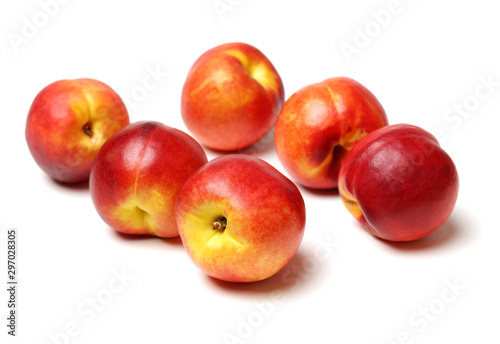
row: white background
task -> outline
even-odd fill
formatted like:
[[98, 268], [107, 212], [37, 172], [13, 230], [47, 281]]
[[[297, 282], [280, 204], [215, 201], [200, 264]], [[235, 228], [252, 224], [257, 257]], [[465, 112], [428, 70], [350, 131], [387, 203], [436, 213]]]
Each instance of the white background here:
[[[382, 27], [373, 14], [391, 8], [391, 1], [307, 1], [221, 0], [231, 8], [220, 17], [210, 1], [68, 1], [48, 16], [38, 1], [2, 1], [0, 7], [1, 38], [0, 103], [2, 126], [0, 137], [0, 287], [1, 343], [53, 343], [49, 335], [58, 336], [60, 343], [223, 343], [230, 334], [234, 343], [374, 343], [435, 343], [499, 343], [500, 304], [498, 198], [498, 136], [500, 100], [500, 54], [498, 9], [491, 0], [460, 1], [402, 0]], [[43, 174], [29, 154], [24, 136], [25, 119], [32, 101], [41, 88], [58, 79], [88, 77], [106, 82], [128, 101], [131, 121], [154, 120], [185, 130], [180, 114], [180, 92], [189, 68], [199, 55], [216, 45], [238, 40], [256, 46], [272, 61], [283, 79], [287, 98], [302, 86], [334, 76], [350, 76], [367, 86], [385, 107], [390, 123], [412, 123], [439, 135], [441, 143], [456, 163], [461, 182], [457, 206], [447, 223], [429, 237], [412, 243], [392, 244], [374, 238], [362, 230], [343, 206], [336, 192], [313, 192], [301, 188], [308, 214], [304, 241], [297, 255], [280, 273], [265, 281], [245, 285], [222, 283], [207, 277], [191, 263], [179, 239], [133, 238], [117, 234], [96, 215], [86, 184], [69, 187], [59, 185]], [[18, 337], [7, 336], [6, 229], [18, 229]], [[271, 135], [248, 152], [263, 158], [283, 172], [273, 147]], [[161, 73], [157, 87], [137, 99], [137, 90], [151, 69]], [[125, 272], [130, 279], [120, 291], [105, 299], [115, 274]], [[39, 26], [17, 47], [10, 41], [14, 35], [22, 36], [26, 20]], [[107, 303], [93, 315], [87, 302], [97, 295]], [[340, 47], [357, 44], [359, 50], [347, 58]], [[466, 117], [452, 111], [463, 104], [468, 108]], [[482, 87], [482, 79], [494, 82], [490, 90]], [[367, 30], [371, 37], [363, 41], [359, 32]], [[75, 336], [66, 340], [62, 334], [66, 330]], [[273, 295], [282, 295], [280, 302], [272, 303]], [[475, 96], [478, 86], [483, 93], [480, 100]], [[460, 286], [454, 292], [448, 288], [451, 283]], [[206, 151], [211, 160], [217, 154]]]

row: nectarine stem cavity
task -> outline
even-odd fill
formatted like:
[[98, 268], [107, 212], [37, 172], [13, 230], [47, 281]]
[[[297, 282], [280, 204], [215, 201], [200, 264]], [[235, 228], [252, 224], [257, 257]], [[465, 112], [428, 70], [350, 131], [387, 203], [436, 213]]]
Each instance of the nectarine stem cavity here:
[[86, 124], [85, 124], [83, 128], [83, 132], [90, 137], [94, 136], [93, 135], [93, 132], [90, 124], [88, 123]]
[[226, 229], [227, 225], [227, 220], [225, 217], [221, 217], [217, 219], [213, 222], [213, 224], [212, 228], [216, 230], [220, 230], [222, 231]]

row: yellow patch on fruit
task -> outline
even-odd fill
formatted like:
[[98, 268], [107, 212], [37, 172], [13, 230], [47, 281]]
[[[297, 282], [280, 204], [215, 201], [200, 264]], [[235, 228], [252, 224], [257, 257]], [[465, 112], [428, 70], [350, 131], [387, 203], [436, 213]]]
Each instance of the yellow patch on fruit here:
[[256, 80], [261, 85], [266, 88], [270, 88], [274, 90], [279, 93], [280, 87], [276, 81], [275, 76], [270, 67], [264, 62], [259, 61], [255, 62], [249, 60], [241, 51], [235, 50], [230, 50], [226, 52], [240, 61], [242, 65], [246, 72]]
[[289, 112], [285, 114], [287, 115], [283, 115], [284, 121], [284, 122], [286, 125], [295, 124], [295, 122], [297, 118], [297, 112]]
[[305, 172], [309, 177], [313, 178], [317, 178], [325, 175], [328, 168], [332, 163], [335, 155], [334, 151], [336, 146], [332, 146], [330, 150], [323, 161], [318, 165], [312, 168], [312, 161], [309, 159], [301, 160], [301, 165], [300, 170]]
[[174, 191], [166, 188], [161, 192], [156, 188], [152, 186], [142, 189], [136, 186], [135, 195], [137, 205], [146, 211], [153, 214], [162, 214], [171, 209], [172, 210], [170, 215], [173, 219], [173, 203], [175, 199], [174, 194], [173, 196]]
[[72, 103], [70, 105], [71, 110], [75, 116], [76, 125], [72, 127], [75, 132], [74, 134], [76, 135], [88, 137], [83, 130], [84, 125], [89, 122], [90, 118], [90, 108], [88, 103], [85, 98], [81, 97], [76, 100]]
[[355, 145], [358, 142], [363, 138], [368, 135], [368, 131], [367, 133], [364, 129], [357, 129], [351, 131], [347, 133], [340, 139], [339, 143], [342, 147], [348, 151], [350, 151]]
[[149, 234], [156, 235], [154, 228], [157, 226], [155, 219], [144, 209], [137, 205], [137, 203], [134, 199], [130, 199], [130, 200], [120, 205], [111, 215], [118, 224], [123, 228], [127, 230], [127, 233], [134, 234]]
[[343, 203], [349, 212], [357, 219], [362, 218], [363, 214], [359, 205], [354, 197], [350, 193], [346, 191], [343, 185], [343, 183], [340, 183], [338, 187], [340, 196]]
[[[204, 251], [212, 252], [229, 251], [238, 252], [244, 249], [245, 245], [231, 230], [231, 225], [223, 206], [214, 204], [204, 204], [182, 218], [179, 230], [183, 232], [185, 242], [190, 249], [189, 251], [193, 254], [193, 261], [198, 262], [200, 258], [204, 256]], [[228, 223], [225, 229], [215, 229], [214, 223], [221, 220], [224, 217]]]
[[95, 99], [95, 96], [91, 90], [87, 90], [78, 100], [70, 104], [70, 107], [76, 118], [76, 124], [74, 127], [75, 133], [75, 137], [79, 137], [83, 138], [79, 142], [79, 146], [85, 146], [94, 151], [95, 147], [100, 148], [104, 143], [112, 134], [121, 129], [121, 125], [115, 121], [110, 116], [109, 109], [110, 105], [105, 99], [102, 101], [98, 99]]

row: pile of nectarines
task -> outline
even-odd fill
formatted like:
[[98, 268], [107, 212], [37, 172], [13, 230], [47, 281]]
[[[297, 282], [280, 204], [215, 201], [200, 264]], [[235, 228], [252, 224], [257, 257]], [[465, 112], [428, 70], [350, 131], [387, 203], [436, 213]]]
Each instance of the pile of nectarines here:
[[[258, 281], [270, 277], [286, 265], [298, 250], [304, 234], [306, 212], [303, 198], [296, 185], [267, 162], [249, 155], [233, 153], [259, 142], [274, 126], [274, 143], [279, 160], [292, 179], [307, 188], [322, 189], [338, 188], [341, 199], [349, 211], [369, 233], [386, 240], [407, 241], [422, 238], [440, 227], [452, 213], [458, 194], [458, 176], [454, 163], [431, 134], [420, 128], [407, 124], [390, 125], [382, 105], [370, 91], [358, 82], [346, 77], [334, 77], [300, 89], [285, 101], [283, 84], [277, 70], [261, 51], [245, 43], [228, 43], [211, 49], [197, 59], [188, 73], [182, 92], [181, 112], [185, 125], [194, 137], [158, 122], [143, 121], [130, 124], [127, 110], [119, 95], [104, 83], [91, 79], [61, 80], [47, 86], [36, 97], [30, 109], [26, 125], [26, 141], [35, 161], [50, 177], [62, 182], [89, 181], [91, 198], [100, 217], [115, 230], [127, 234], [180, 237], [188, 254], [196, 265], [207, 274], [222, 280], [238, 282]], [[230, 153], [208, 162], [204, 149], [195, 139], [206, 147]]]

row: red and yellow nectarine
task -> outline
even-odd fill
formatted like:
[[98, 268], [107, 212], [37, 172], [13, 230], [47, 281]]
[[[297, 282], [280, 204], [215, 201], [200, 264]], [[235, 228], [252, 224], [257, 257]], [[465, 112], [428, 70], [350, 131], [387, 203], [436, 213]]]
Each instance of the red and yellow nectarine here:
[[202, 148], [195, 140], [185, 133], [157, 122], [144, 121], [128, 125], [104, 144], [98, 155], [90, 176], [90, 192], [97, 211], [103, 220], [117, 231], [128, 234], [148, 234], [163, 237], [174, 237], [179, 235], [174, 217], [174, 206], [177, 195], [182, 185], [190, 175], [208, 160]]
[[360, 222], [367, 231], [376, 236], [390, 241], [408, 241], [421, 238], [431, 233], [442, 225], [449, 217], [457, 200], [459, 181], [456, 168], [451, 158], [440, 146], [436, 138], [426, 131], [418, 127], [406, 124], [397, 124], [378, 129], [362, 139], [346, 157], [339, 174], [339, 192], [343, 202], [352, 215]]
[[256, 157], [240, 154], [233, 154], [217, 158], [204, 165], [189, 178], [181, 189], [177, 202], [175, 214], [181, 238], [189, 255], [196, 265], [208, 275], [222, 280], [236, 282], [251, 282], [268, 278], [284, 267], [297, 251], [302, 240], [305, 224], [305, 206], [301, 195], [295, 184], [266, 162]]
[[342, 162], [346, 155], [358, 141], [372, 131], [388, 124], [387, 118], [383, 107], [372, 93], [361, 84], [349, 78], [337, 77], [304, 87], [292, 95], [285, 103], [277, 120], [275, 130], [275, 145], [278, 156], [284, 168], [296, 182], [308, 187], [318, 189], [331, 189], [337, 187], [338, 175]]
[[129, 116], [125, 105], [117, 93], [104, 83], [93, 79], [76, 79], [74, 80], [59, 80], [47, 86], [37, 95], [32, 104], [27, 118], [25, 135], [31, 154], [39, 166], [53, 179], [64, 182], [79, 182], [88, 180], [91, 168], [95, 158], [102, 145], [115, 133], [129, 123]]
[[211, 49], [200, 56], [190, 69], [182, 91], [181, 111], [184, 122], [190, 133], [204, 145], [210, 148], [225, 151], [233, 151], [245, 148], [255, 143], [265, 136], [273, 126], [284, 101], [284, 89], [280, 76], [272, 64], [262, 52], [253, 46], [243, 43], [227, 43]]

